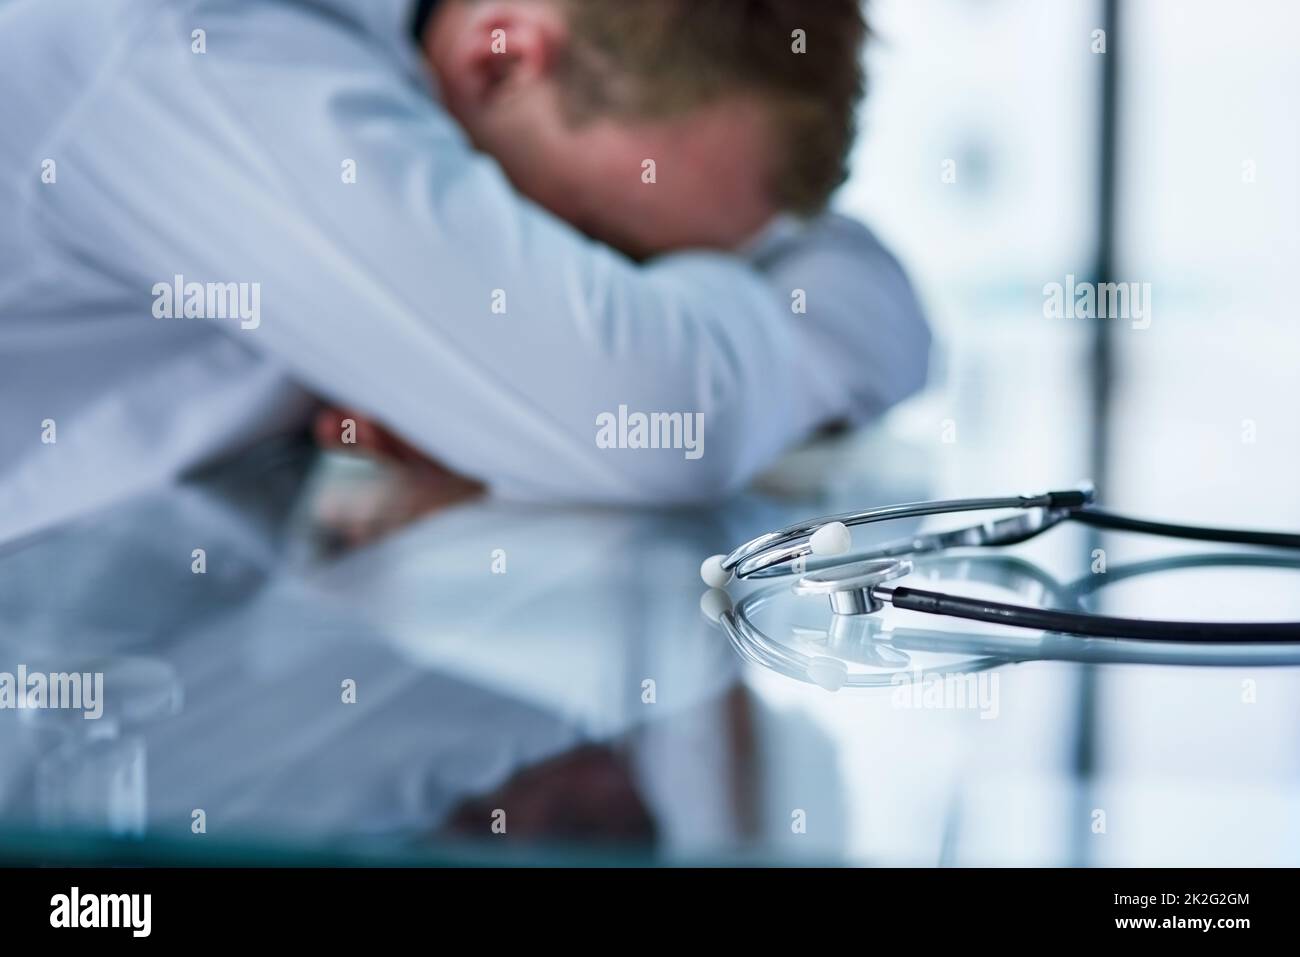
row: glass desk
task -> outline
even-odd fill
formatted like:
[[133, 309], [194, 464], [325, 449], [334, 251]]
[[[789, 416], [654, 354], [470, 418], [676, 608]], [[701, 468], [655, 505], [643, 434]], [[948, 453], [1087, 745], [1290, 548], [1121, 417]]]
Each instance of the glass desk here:
[[[818, 673], [787, 674], [734, 647], [701, 609], [700, 558], [799, 517], [948, 494], [940, 469], [917, 469], [920, 453], [871, 434], [844, 437], [796, 456], [757, 490], [718, 509], [666, 511], [528, 507], [416, 484], [409, 476], [284, 445], [0, 550], [0, 670], [103, 672], [103, 717], [88, 721], [77, 711], [0, 710], [0, 855], [11, 861], [473, 863], [496, 862], [886, 864], [1296, 864], [1300, 859], [1300, 649], [1171, 646], [1068, 638], [889, 612], [868, 627], [833, 627], [827, 603], [778, 594], [755, 618], [770, 642], [853, 673], [882, 675], [879, 687], [830, 691]], [[919, 566], [918, 575], [973, 594], [1167, 617], [1300, 617], [1300, 568], [1186, 561], [1197, 547], [1063, 527], [994, 557], [960, 552]], [[1098, 548], [1106, 552], [1107, 587], [1088, 586]], [[860, 464], [880, 461], [883, 443], [899, 474]], [[928, 488], [905, 478], [925, 471], [942, 476]], [[882, 541], [919, 526], [880, 528]]]

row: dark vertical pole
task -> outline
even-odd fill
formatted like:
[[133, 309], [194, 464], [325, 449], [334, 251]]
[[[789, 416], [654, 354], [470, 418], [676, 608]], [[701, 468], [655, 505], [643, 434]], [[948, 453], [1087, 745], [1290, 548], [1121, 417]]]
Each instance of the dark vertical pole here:
[[[1115, 281], [1115, 252], [1118, 226], [1117, 211], [1119, 92], [1122, 40], [1119, 0], [1101, 0], [1102, 28], [1105, 32], [1106, 53], [1099, 57], [1101, 68], [1096, 141], [1096, 223], [1095, 248], [1091, 279], [1096, 283]], [[1072, 766], [1077, 794], [1071, 826], [1073, 859], [1079, 865], [1089, 864], [1095, 838], [1092, 831], [1093, 794], [1091, 784], [1097, 770], [1097, 751], [1099, 679], [1095, 666], [1082, 665], [1079, 674], [1077, 735], [1073, 743]], [[1100, 315], [1093, 321], [1090, 346], [1090, 393], [1089, 462], [1092, 477], [1103, 499], [1109, 483], [1114, 369], [1113, 323]], [[1095, 530], [1088, 533], [1088, 556], [1100, 545], [1100, 536]]]
[[[1095, 254], [1092, 280], [1098, 283], [1115, 281], [1115, 252], [1117, 233], [1118, 104], [1121, 48], [1119, 0], [1102, 0], [1102, 28], [1105, 32], [1107, 53], [1100, 57], [1101, 68], [1097, 139], [1097, 192]], [[1114, 324], [1099, 315], [1094, 321], [1091, 346], [1091, 396], [1090, 463], [1094, 480], [1104, 496], [1109, 474], [1109, 444], [1114, 366], [1114, 352], [1111, 328]]]

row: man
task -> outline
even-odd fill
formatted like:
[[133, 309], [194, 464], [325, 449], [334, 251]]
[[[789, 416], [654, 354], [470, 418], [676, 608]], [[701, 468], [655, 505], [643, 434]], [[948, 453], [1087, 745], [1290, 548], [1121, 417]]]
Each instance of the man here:
[[641, 0], [632, 4], [590, 0], [0, 0], [0, 262], [0, 534], [12, 534], [158, 481], [276, 431], [301, 427], [319, 399], [360, 411], [442, 465], [516, 498], [647, 503], [695, 500], [729, 492], [821, 423], [869, 418], [923, 382], [929, 337], [903, 272], [862, 226], [817, 213], [842, 177], [861, 80], [858, 56], [865, 29], [856, 0]]

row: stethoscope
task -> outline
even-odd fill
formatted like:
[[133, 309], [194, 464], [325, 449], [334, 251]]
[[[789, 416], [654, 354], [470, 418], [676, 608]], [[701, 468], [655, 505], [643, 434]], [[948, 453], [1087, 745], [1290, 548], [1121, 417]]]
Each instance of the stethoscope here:
[[[1004, 603], [888, 584], [913, 572], [911, 557], [958, 547], [995, 547], [1023, 542], [1063, 522], [1073, 521], [1090, 527], [1217, 543], [1300, 549], [1300, 534], [1200, 527], [1143, 520], [1116, 514], [1096, 506], [1090, 484], [1076, 489], [1033, 495], [909, 503], [813, 519], [755, 537], [727, 555], [715, 555], [702, 562], [701, 577], [712, 588], [723, 588], [733, 579], [754, 579], [796, 574], [801, 576], [792, 589], [797, 596], [826, 596], [836, 616], [858, 616], [880, 611], [886, 605], [923, 613], [1080, 636], [1170, 641], [1300, 641], [1300, 622], [1205, 622], [1128, 618]], [[950, 531], [916, 535], [852, 555], [851, 527], [886, 521], [950, 513], [1018, 509], [1021, 514]]]
[[[826, 690], [896, 688], [902, 682], [924, 682], [933, 677], [969, 674], [1032, 661], [1059, 661], [1089, 664], [1139, 664], [1230, 667], [1300, 666], [1300, 643], [1129, 641], [1044, 633], [1034, 635], [925, 629], [892, 623], [875, 616], [833, 616], [825, 628], [789, 626], [783, 635], [770, 633], [758, 623], [766, 608], [790, 593], [788, 587], [780, 583], [752, 591], [736, 602], [724, 590], [709, 588], [701, 597], [701, 611], [709, 622], [723, 631], [740, 658], [802, 682], [817, 685]], [[919, 559], [917, 572], [1011, 589], [1031, 600], [1048, 600], [1056, 607], [1082, 608], [1083, 602], [1099, 589], [1127, 580], [1183, 569], [1242, 567], [1300, 570], [1300, 557], [1261, 552], [1175, 555], [1108, 568], [1104, 575], [1087, 573], [1072, 583], [1061, 583], [1038, 565], [1001, 553], [949, 555]], [[912, 661], [913, 653], [960, 658], [923, 667]]]

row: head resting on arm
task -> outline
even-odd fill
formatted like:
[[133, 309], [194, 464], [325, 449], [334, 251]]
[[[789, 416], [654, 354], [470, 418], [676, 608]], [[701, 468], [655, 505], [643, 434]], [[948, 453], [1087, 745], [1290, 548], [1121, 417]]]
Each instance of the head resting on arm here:
[[594, 237], [639, 258], [687, 247], [732, 249], [751, 237], [779, 211], [815, 214], [843, 180], [863, 83], [861, 50], [867, 31], [858, 0], [441, 0], [425, 27], [422, 42], [448, 108], [478, 148], [494, 156], [520, 192]]

